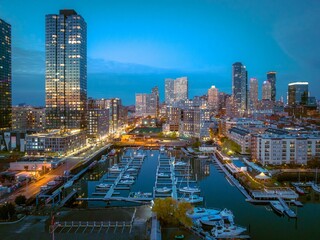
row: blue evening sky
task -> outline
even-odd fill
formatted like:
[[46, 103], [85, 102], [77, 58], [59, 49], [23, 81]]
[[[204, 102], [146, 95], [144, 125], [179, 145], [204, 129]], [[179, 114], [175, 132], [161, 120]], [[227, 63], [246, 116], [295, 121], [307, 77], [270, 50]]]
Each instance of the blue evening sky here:
[[161, 99], [163, 100], [164, 78], [170, 77], [189, 76], [189, 97], [205, 94], [210, 85], [215, 85], [222, 91], [231, 93], [231, 64], [239, 60], [246, 65], [250, 77], [258, 77], [260, 92], [262, 83], [266, 78], [266, 71], [277, 70], [277, 99], [282, 96], [286, 99], [287, 83], [295, 81], [308, 81], [311, 95], [320, 98], [320, 50], [319, 43], [320, 1], [312, 0], [153, 0], [25, 0], [0, 0], [0, 18], [12, 24], [13, 67], [13, 104], [24, 102], [36, 105], [44, 105], [45, 88], [44, 65], [45, 14], [59, 13], [60, 9], [71, 8], [84, 17], [88, 26], [88, 96], [97, 97], [119, 97], [123, 99], [124, 104], [133, 104], [135, 93], [150, 92], [152, 87], [156, 85], [160, 88]]

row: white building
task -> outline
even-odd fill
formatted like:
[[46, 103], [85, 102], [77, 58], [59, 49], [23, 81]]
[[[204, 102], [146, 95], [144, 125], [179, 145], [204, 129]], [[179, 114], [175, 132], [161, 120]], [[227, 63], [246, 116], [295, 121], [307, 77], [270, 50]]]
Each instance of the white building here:
[[315, 157], [320, 157], [320, 136], [311, 134], [301, 135], [290, 135], [288, 134], [284, 135], [264, 134], [259, 135], [254, 135], [252, 138], [252, 158], [260, 162], [264, 165], [269, 164], [279, 165], [292, 163], [297, 164], [307, 164], [307, 161]]

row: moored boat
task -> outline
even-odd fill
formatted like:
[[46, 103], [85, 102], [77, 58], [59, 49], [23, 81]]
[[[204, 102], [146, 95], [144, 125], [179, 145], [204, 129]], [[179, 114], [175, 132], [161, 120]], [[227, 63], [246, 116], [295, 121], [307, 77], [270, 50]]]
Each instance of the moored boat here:
[[180, 193], [181, 192], [190, 193], [199, 193], [202, 191], [197, 187], [193, 187], [187, 186], [185, 187], [179, 188]]
[[271, 207], [275, 210], [274, 211], [281, 215], [285, 214], [284, 213], [284, 209], [285, 210], [279, 201], [270, 201], [270, 203]]
[[96, 185], [96, 188], [99, 189], [107, 189], [111, 187], [111, 185], [109, 184], [99, 183], [101, 184]]
[[219, 209], [212, 209], [196, 207], [194, 208], [193, 208], [192, 212], [187, 212], [187, 216], [193, 219], [197, 219], [203, 217], [211, 215], [215, 215], [220, 213], [222, 211]]
[[237, 236], [241, 234], [247, 230], [246, 228], [240, 226], [234, 225], [233, 224], [229, 225], [221, 224], [223, 225], [218, 225], [214, 226], [212, 230], [211, 231], [212, 235], [217, 238], [229, 238], [235, 236]]
[[120, 182], [121, 184], [125, 184], [130, 185], [134, 183], [134, 180], [121, 180]]
[[169, 178], [170, 176], [170, 174], [166, 173], [161, 173], [163, 172], [157, 174], [158, 177], [166, 178]]
[[189, 195], [190, 196], [180, 198], [180, 201], [183, 201], [191, 203], [198, 203], [203, 202], [203, 197], [200, 196], [195, 194], [193, 194]]
[[156, 188], [156, 192], [161, 193], [167, 193], [171, 191], [172, 189], [167, 187], [164, 187], [160, 188]]
[[315, 183], [311, 185], [312, 188], [315, 192], [320, 193], [320, 187], [316, 184]]
[[121, 172], [122, 170], [122, 168], [118, 168], [120, 167], [116, 164], [114, 165], [110, 168], [109, 169], [110, 172]]

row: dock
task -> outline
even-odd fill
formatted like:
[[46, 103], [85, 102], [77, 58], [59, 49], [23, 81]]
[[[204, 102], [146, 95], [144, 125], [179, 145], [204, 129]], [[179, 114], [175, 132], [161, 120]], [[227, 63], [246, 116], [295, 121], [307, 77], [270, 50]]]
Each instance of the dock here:
[[297, 216], [295, 212], [291, 210], [285, 201], [280, 197], [278, 197], [278, 200], [283, 207], [284, 209], [284, 211], [288, 217], [292, 218], [296, 218]]

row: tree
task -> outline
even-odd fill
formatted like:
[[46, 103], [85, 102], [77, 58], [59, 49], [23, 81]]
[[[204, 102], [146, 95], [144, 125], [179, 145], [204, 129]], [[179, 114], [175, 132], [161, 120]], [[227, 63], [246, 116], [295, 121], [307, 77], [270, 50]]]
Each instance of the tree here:
[[161, 223], [164, 224], [173, 225], [182, 224], [187, 227], [191, 227], [192, 225], [192, 221], [186, 214], [186, 212], [192, 209], [192, 207], [190, 203], [184, 202], [179, 202], [176, 200], [170, 197], [163, 199], [156, 199], [153, 206], [152, 211], [157, 214], [157, 216]]
[[15, 198], [15, 202], [17, 205], [21, 205], [25, 204], [27, 199], [26, 198], [24, 195], [20, 195]]
[[0, 208], [0, 219], [3, 220], [11, 220], [15, 213], [15, 206], [11, 203], [7, 203], [3, 205]]

